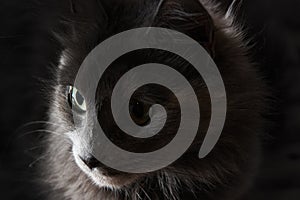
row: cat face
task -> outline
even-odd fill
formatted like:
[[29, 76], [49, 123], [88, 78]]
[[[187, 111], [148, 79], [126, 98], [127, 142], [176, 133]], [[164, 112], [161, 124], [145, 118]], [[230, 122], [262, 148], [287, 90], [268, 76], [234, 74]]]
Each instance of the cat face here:
[[[169, 90], [162, 86], [154, 84], [145, 85], [135, 91], [130, 100], [128, 108], [131, 118], [138, 126], [147, 126], [151, 123], [150, 114], [156, 115], [155, 110], [150, 109], [155, 103], [163, 106], [167, 113], [167, 118], [164, 127], [157, 135], [145, 139], [132, 137], [123, 132], [118, 126], [114, 120], [111, 109], [111, 95], [116, 83], [125, 72], [144, 63], [151, 63], [149, 62], [162, 63], [172, 66], [191, 80], [192, 84], [199, 93], [197, 96], [199, 101], [206, 105], [210, 105], [207, 89], [203, 81], [197, 71], [191, 69], [192, 67], [179, 56], [159, 50], [147, 49], [129, 53], [117, 59], [103, 75], [98, 85], [97, 93], [95, 101], [98, 116], [90, 116], [88, 102], [93, 100], [87, 99], [78, 89], [71, 85], [65, 85], [61, 87], [65, 89], [64, 105], [67, 112], [65, 113], [68, 118], [70, 127], [75, 126], [72, 123], [72, 117], [79, 119], [80, 126], [66, 134], [72, 143], [72, 152], [76, 163], [80, 168], [84, 172], [100, 187], [120, 188], [131, 184], [152, 174], [135, 174], [123, 173], [108, 167], [103, 164], [92, 155], [93, 135], [98, 133], [93, 131], [93, 122], [92, 117], [96, 117], [99, 123], [109, 139], [116, 145], [121, 148], [131, 152], [144, 153], [158, 150], [168, 144], [175, 136], [179, 127], [181, 114], [179, 102], [174, 94]], [[209, 114], [207, 106], [202, 106], [203, 113], [201, 130], [203, 133], [199, 132], [199, 138], [203, 137], [204, 130], [207, 126]], [[196, 140], [194, 149], [189, 152], [183, 160], [190, 159], [192, 154], [196, 161], [198, 151], [195, 147], [199, 147], [200, 142]], [[148, 130], [152, 129], [155, 133], [159, 119], [152, 122]], [[182, 161], [179, 161], [171, 167], [177, 166], [177, 170], [181, 169]], [[190, 104], [189, 99], [186, 97], [183, 103]], [[186, 95], [183, 90], [181, 96]], [[185, 167], [181, 170], [187, 170]]]
[[[63, 54], [60, 63], [59, 75], [60, 89], [59, 93], [65, 94], [64, 102], [59, 102], [59, 106], [64, 107], [65, 115], [68, 115], [69, 126], [73, 126], [71, 109], [76, 112], [72, 113], [80, 120], [81, 126], [67, 134], [72, 143], [72, 152], [76, 163], [98, 186], [102, 186], [116, 188], [129, 184], [144, 176], [143, 174], [128, 174], [119, 172], [106, 166], [96, 159], [92, 154], [92, 142], [93, 134], [97, 134], [92, 131], [93, 123], [90, 117], [97, 117], [102, 129], [107, 133], [107, 137], [118, 146], [132, 152], [149, 152], [160, 149], [167, 144], [174, 138], [180, 123], [180, 107], [176, 96], [169, 90], [161, 86], [153, 84], [144, 86], [135, 92], [131, 98], [128, 109], [132, 120], [139, 126], [147, 126], [150, 122], [149, 112], [152, 105], [157, 104], [162, 105], [166, 110], [168, 115], [164, 128], [156, 135], [148, 139], [139, 139], [126, 135], [116, 124], [112, 115], [110, 107], [111, 95], [114, 87], [123, 74], [136, 66], [149, 63], [159, 63], [174, 67], [178, 71], [186, 76], [199, 93], [198, 97], [205, 107], [202, 112], [208, 111], [210, 103], [208, 96], [207, 89], [199, 73], [186, 61], [175, 54], [161, 50], [147, 49], [131, 52], [116, 59], [102, 77], [99, 83], [97, 92], [96, 99], [86, 99], [80, 91], [74, 87], [75, 73], [79, 67], [79, 63], [74, 63], [73, 57], [82, 58], [87, 55], [88, 51], [76, 48], [79, 52], [69, 47]], [[212, 27], [211, 20], [208, 14], [198, 2], [196, 5], [199, 9], [199, 14], [186, 19], [186, 24], [192, 26], [186, 31], [184, 24], [180, 25], [176, 28], [185, 32], [196, 39], [210, 51], [213, 50], [208, 46], [212, 46], [212, 30], [208, 31]], [[152, 20], [153, 25], [157, 26], [168, 27], [173, 23], [177, 24], [177, 19], [166, 18], [164, 15], [168, 14], [169, 7], [173, 7], [183, 12], [187, 9], [196, 9], [188, 5], [178, 5], [174, 2], [169, 2], [162, 5], [157, 15], [157, 19]], [[89, 116], [89, 106], [86, 105], [91, 101], [95, 101], [98, 116]], [[199, 24], [192, 27], [193, 20], [200, 18], [202, 20]], [[103, 33], [100, 33], [97, 38], [93, 36], [94, 40], [103, 40]], [[142, 26], [133, 20], [129, 27]], [[119, 26], [109, 33], [105, 33], [111, 35], [115, 32], [121, 31]], [[90, 43], [89, 38], [83, 38], [86, 43]], [[145, 16], [145, 21], [149, 20], [151, 16]], [[187, 99], [185, 104], [190, 104]], [[154, 130], [156, 124], [152, 124]], [[198, 30], [198, 34], [193, 34]], [[208, 117], [208, 114], [202, 115]]]
[[[56, 73], [57, 80], [53, 92], [53, 100], [50, 111], [50, 121], [54, 124], [60, 124], [49, 128], [60, 135], [50, 136], [48, 150], [52, 156], [49, 160], [52, 174], [57, 174], [52, 180], [60, 185], [61, 189], [69, 188], [71, 193], [73, 187], [79, 188], [78, 195], [85, 190], [92, 190], [96, 193], [100, 191], [106, 195], [115, 190], [119, 191], [118, 195], [133, 193], [140, 195], [141, 190], [147, 189], [147, 195], [158, 195], [156, 191], [161, 191], [161, 196], [178, 196], [185, 187], [191, 192], [204, 194], [217, 190], [223, 191], [230, 183], [236, 187], [244, 185], [243, 177], [248, 177], [249, 169], [253, 167], [255, 158], [249, 156], [256, 153], [257, 141], [255, 132], [260, 132], [261, 117], [260, 110], [262, 106], [263, 85], [248, 60], [240, 35], [236, 33], [234, 27], [226, 21], [225, 16], [216, 15], [212, 17], [204, 7], [209, 7], [207, 2], [202, 5], [197, 0], [186, 1], [168, 0], [166, 1], [140, 1], [120, 2], [115, 6], [107, 7], [112, 10], [101, 16], [93, 17], [94, 21], [68, 25], [66, 34], [59, 37], [65, 48], [62, 54], [59, 67]], [[150, 121], [149, 113], [152, 105], [159, 104], [167, 110], [167, 118], [164, 128], [156, 135], [147, 139], [134, 138], [126, 134], [117, 126], [112, 115], [110, 102], [113, 89], [116, 83], [124, 73], [133, 68], [146, 63], [161, 63], [174, 68], [186, 77], [196, 92], [201, 112], [198, 134], [193, 143], [183, 156], [169, 166], [155, 172], [139, 174], [124, 173], [108, 167], [95, 158], [92, 149], [93, 130], [94, 120], [98, 121], [105, 134], [115, 145], [131, 152], [141, 153], [154, 151], [166, 145], [175, 137], [180, 121], [180, 110], [178, 101], [172, 92], [163, 87], [156, 85], [147, 85], [140, 88], [132, 96], [128, 108], [132, 119], [138, 126], [146, 126]], [[77, 72], [84, 59], [92, 49], [107, 38], [128, 29], [151, 26], [162, 27], [183, 32], [200, 43], [214, 59], [224, 80], [228, 97], [228, 110], [226, 123], [221, 138], [212, 152], [204, 159], [198, 159], [198, 153], [207, 130], [211, 115], [211, 104], [207, 88], [200, 74], [186, 61], [179, 56], [165, 51], [149, 49], [145, 49], [128, 53], [120, 57], [106, 70], [98, 84], [95, 99], [89, 99], [83, 95], [85, 91], [79, 91], [74, 85]], [[96, 104], [96, 116], [91, 116], [88, 104], [92, 101]], [[74, 127], [73, 114], [81, 122], [79, 127]], [[95, 183], [97, 190], [90, 189], [90, 182]], [[157, 188], [155, 193], [151, 194], [152, 188]], [[68, 180], [60, 180], [59, 175]]]

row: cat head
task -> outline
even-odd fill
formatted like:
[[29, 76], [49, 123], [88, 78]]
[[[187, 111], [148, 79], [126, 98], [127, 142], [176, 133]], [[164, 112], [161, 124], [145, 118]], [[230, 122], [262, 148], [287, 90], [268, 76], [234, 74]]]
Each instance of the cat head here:
[[[113, 190], [121, 190], [125, 188], [134, 188], [146, 184], [159, 188], [170, 195], [174, 195], [183, 185], [189, 188], [201, 188], [205, 190], [209, 190], [219, 185], [227, 184], [232, 177], [241, 177], [242, 169], [250, 168], [251, 159], [244, 159], [255, 152], [256, 142], [256, 132], [260, 131], [261, 121], [260, 110], [263, 104], [263, 85], [250, 63], [242, 37], [230, 16], [220, 13], [216, 13], [213, 4], [208, 1], [189, 0], [139, 1], [72, 1], [71, 12], [64, 19], [63, 31], [57, 36], [64, 48], [61, 55], [60, 64], [57, 70], [57, 84], [54, 89], [54, 100], [51, 105], [50, 121], [60, 124], [60, 128], [53, 126], [52, 128], [64, 138], [60, 141], [52, 138], [52, 142], [64, 143], [66, 147], [58, 153], [67, 153], [67, 159], [60, 162], [71, 162], [90, 180], [100, 188], [109, 188]], [[155, 63], [161, 63], [173, 67], [187, 78], [196, 91], [201, 113], [198, 135], [191, 146], [182, 157], [169, 166], [155, 172], [134, 174], [122, 172], [103, 165], [93, 154], [91, 141], [93, 137], [92, 123], [90, 119], [88, 102], [95, 101], [97, 113], [96, 117], [107, 136], [112, 142], [123, 149], [133, 152], [141, 153], [154, 151], [169, 143], [176, 134], [180, 120], [180, 109], [176, 97], [166, 89], [157, 85], [146, 86], [139, 89], [131, 98], [129, 109], [132, 120], [139, 126], [146, 126], [149, 122], [149, 108], [154, 104], [162, 104], [169, 114], [162, 132], [149, 139], [138, 139], [125, 134], [116, 124], [112, 115], [110, 101], [112, 91], [116, 83], [125, 72], [136, 66], [150, 62]], [[120, 32], [139, 27], [162, 27], [182, 32], [195, 40], [203, 46], [216, 63], [223, 77], [228, 97], [228, 109], [226, 123], [221, 138], [211, 153], [204, 159], [198, 159], [198, 152], [206, 133], [211, 116], [211, 103], [206, 85], [201, 76], [191, 65], [179, 56], [168, 52], [150, 49], [145, 49], [128, 53], [115, 60], [105, 72], [98, 85], [95, 99], [87, 99], [74, 85], [76, 75], [83, 61], [93, 48], [106, 39]], [[81, 121], [81, 128], [75, 128], [73, 118], [74, 113]], [[240, 178], [234, 178], [233, 184], [240, 184]]]

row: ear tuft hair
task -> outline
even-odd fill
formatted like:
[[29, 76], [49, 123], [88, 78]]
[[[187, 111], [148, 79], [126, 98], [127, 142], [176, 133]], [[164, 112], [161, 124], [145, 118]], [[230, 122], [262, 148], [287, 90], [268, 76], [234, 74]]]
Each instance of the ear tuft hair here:
[[162, 0], [159, 5], [159, 9], [156, 14], [154, 25], [157, 26], [168, 28], [184, 33], [188, 35], [197, 41], [209, 52], [212, 57], [214, 57], [214, 42], [215, 27], [212, 19], [208, 12], [198, 0]]

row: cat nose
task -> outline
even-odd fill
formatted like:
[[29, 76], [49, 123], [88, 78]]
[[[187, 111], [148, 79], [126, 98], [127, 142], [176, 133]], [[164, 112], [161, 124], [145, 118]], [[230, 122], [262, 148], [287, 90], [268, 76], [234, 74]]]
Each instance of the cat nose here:
[[93, 155], [89, 154], [88, 156], [83, 157], [79, 156], [80, 158], [85, 164], [88, 168], [92, 170], [93, 169], [98, 167], [101, 166], [100, 160], [99, 162]]
[[105, 166], [104, 164], [103, 164], [92, 155], [90, 154], [86, 155], [84, 157], [80, 156], [79, 157], [87, 167], [91, 170], [97, 168], [102, 175], [107, 176], [114, 176], [119, 175], [122, 173], [118, 171]]

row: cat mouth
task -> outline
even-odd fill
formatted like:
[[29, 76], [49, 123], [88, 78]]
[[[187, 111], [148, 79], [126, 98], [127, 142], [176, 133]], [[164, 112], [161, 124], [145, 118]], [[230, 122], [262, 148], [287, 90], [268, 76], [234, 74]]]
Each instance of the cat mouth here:
[[121, 174], [122, 173], [112, 175], [102, 174], [104, 173], [100, 170], [102, 169], [95, 169], [90, 173], [89, 174], [90, 178], [100, 187], [104, 187], [114, 189], [119, 189], [121, 188], [129, 185], [136, 181], [137, 177], [129, 175]]

